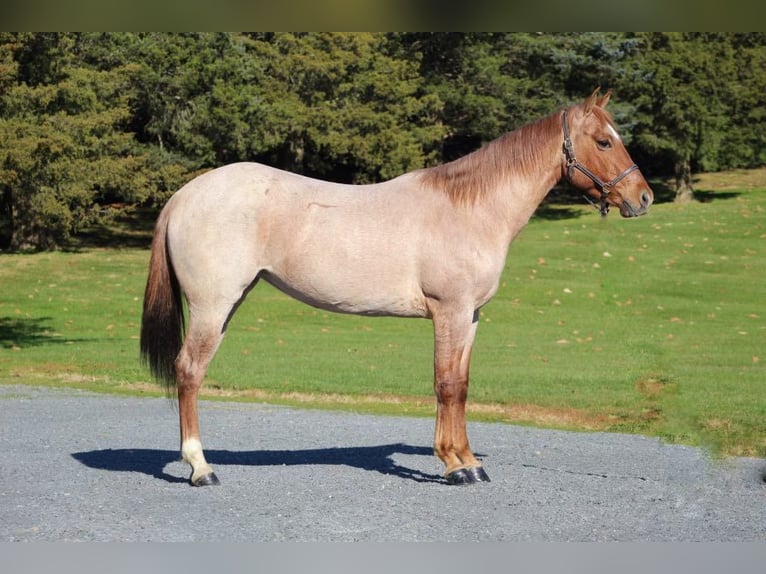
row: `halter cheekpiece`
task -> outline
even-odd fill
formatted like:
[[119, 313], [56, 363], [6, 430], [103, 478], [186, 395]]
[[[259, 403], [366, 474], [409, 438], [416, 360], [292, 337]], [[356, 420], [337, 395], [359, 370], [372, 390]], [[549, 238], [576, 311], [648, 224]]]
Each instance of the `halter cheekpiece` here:
[[564, 110], [562, 118], [564, 138], [563, 147], [567, 162], [567, 176], [571, 183], [573, 171], [577, 169], [592, 180], [601, 193], [600, 205], [595, 204], [591, 199], [585, 196], [586, 200], [598, 209], [602, 216], [606, 216], [609, 209], [606, 199], [611, 189], [629, 174], [638, 169], [637, 165], [633, 164], [623, 171], [616, 177], [608, 182], [604, 182], [596, 175], [582, 164], [576, 159], [569, 131], [567, 116], [567, 110]]

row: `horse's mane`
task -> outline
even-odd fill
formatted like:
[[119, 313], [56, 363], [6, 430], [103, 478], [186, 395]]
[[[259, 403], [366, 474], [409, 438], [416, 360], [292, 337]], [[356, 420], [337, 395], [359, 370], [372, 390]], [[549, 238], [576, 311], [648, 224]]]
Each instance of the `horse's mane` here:
[[554, 129], [557, 134], [560, 130], [560, 112], [505, 134], [467, 155], [450, 162], [424, 170], [422, 174], [422, 182], [427, 186], [445, 193], [453, 203], [460, 205], [470, 205], [488, 194], [510, 175], [524, 176], [533, 174], [542, 159], [540, 154], [546, 150]]
[[[523, 177], [533, 176], [539, 171], [539, 167], [548, 159], [546, 155], [550, 149], [549, 145], [553, 137], [557, 140], [561, 137], [561, 111], [505, 134], [471, 153], [451, 162], [422, 170], [421, 181], [425, 186], [444, 192], [455, 205], [470, 205], [488, 194], [510, 176]], [[602, 116], [605, 121], [612, 122], [611, 117], [607, 111], [595, 106], [591, 109]]]

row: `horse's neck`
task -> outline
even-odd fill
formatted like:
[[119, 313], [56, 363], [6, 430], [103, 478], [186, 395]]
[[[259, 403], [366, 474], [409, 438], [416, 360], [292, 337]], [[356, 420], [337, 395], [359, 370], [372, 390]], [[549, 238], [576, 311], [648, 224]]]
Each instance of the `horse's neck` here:
[[554, 115], [535, 124], [521, 128], [508, 136], [512, 140], [507, 142], [509, 155], [516, 163], [513, 169], [507, 170], [506, 176], [499, 180], [496, 188], [491, 195], [490, 206], [508, 225], [508, 241], [512, 240], [530, 219], [549, 191], [561, 180], [563, 173], [562, 133], [558, 128], [558, 115]]

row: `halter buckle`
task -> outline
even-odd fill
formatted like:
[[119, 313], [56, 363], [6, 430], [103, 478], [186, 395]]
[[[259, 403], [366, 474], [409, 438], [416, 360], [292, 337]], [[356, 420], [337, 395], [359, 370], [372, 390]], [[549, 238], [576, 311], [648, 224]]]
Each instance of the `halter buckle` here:
[[568, 165], [573, 165], [576, 161], [574, 154], [573, 144], [570, 138], [566, 137], [564, 141], [564, 151], [567, 161]]

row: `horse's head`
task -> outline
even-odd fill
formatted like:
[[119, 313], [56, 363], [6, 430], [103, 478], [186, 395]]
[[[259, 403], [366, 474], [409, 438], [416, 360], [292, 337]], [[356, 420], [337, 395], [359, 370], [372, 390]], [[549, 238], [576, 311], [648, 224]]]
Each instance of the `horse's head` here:
[[564, 138], [564, 171], [571, 184], [587, 193], [599, 201], [601, 214], [605, 216], [610, 205], [618, 207], [623, 218], [644, 215], [653, 201], [653, 192], [626, 150], [609, 114], [605, 107], [612, 93], [608, 92], [600, 98], [598, 88], [584, 102], [564, 111], [562, 115]]

